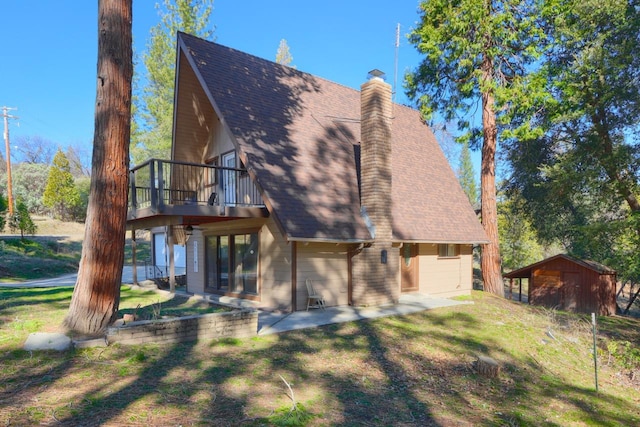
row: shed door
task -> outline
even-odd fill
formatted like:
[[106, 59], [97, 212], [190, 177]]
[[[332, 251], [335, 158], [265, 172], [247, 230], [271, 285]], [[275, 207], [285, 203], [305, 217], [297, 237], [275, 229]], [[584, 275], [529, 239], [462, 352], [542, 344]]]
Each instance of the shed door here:
[[575, 312], [578, 308], [577, 303], [578, 295], [580, 294], [579, 283], [579, 279], [580, 275], [575, 272], [563, 272], [563, 285], [564, 301], [563, 308], [566, 310]]
[[400, 251], [401, 277], [401, 292], [407, 292], [416, 291], [419, 289], [418, 276], [418, 244], [409, 244], [405, 243]]

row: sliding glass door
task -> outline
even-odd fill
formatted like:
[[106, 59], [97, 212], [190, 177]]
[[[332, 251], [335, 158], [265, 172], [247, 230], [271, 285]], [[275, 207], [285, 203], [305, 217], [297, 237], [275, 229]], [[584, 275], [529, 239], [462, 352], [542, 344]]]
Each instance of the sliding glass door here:
[[205, 288], [206, 292], [224, 293], [228, 292], [242, 294], [258, 294], [257, 278], [258, 274], [258, 233], [253, 233], [211, 236], [206, 237], [207, 282]]

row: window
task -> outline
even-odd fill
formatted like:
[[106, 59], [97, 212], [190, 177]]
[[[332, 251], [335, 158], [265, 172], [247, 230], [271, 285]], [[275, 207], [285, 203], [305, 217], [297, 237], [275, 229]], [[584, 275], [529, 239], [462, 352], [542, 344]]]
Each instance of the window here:
[[410, 267], [412, 254], [412, 245], [404, 242], [403, 247], [403, 255], [405, 267]]
[[458, 245], [454, 244], [439, 244], [438, 247], [438, 253], [439, 257], [457, 257], [459, 254], [458, 249]]
[[207, 282], [205, 287], [207, 292], [213, 292], [222, 293], [229, 292], [247, 294], [258, 294], [257, 278], [258, 262], [258, 232], [251, 233], [216, 236], [210, 236], [206, 237]]

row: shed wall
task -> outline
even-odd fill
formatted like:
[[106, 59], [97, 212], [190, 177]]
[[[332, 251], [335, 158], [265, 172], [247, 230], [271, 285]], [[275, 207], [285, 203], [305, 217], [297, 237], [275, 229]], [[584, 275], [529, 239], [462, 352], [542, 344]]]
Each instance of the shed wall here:
[[594, 312], [603, 315], [615, 314], [615, 275], [603, 274], [567, 259], [557, 258], [541, 264], [531, 272], [531, 283], [529, 291], [529, 300], [531, 304], [545, 306], [570, 311], [588, 313]]

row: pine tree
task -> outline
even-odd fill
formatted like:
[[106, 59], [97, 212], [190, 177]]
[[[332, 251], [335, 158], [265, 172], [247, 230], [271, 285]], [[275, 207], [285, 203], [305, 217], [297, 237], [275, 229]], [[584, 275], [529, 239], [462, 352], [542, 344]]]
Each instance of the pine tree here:
[[74, 183], [73, 175], [71, 174], [69, 161], [61, 150], [58, 150], [53, 160], [52, 166], [50, 167], [47, 182], [43, 196], [43, 201], [44, 205], [52, 209], [55, 218], [66, 220], [70, 218], [70, 210], [80, 203], [80, 197]]
[[[213, 0], [164, 0], [162, 8], [157, 4], [161, 22], [151, 29], [151, 37], [147, 45], [147, 51], [141, 56], [145, 71], [140, 75], [148, 82], [139, 94], [136, 88], [134, 115], [134, 121], [132, 137], [132, 152], [134, 162], [138, 164], [151, 158], [169, 159], [171, 152], [175, 69], [176, 57], [176, 35], [179, 30], [206, 39], [211, 39], [214, 30], [210, 23], [210, 16], [213, 9]], [[143, 80], [136, 76], [136, 83]]]
[[472, 160], [468, 142], [465, 141], [462, 146], [460, 153], [459, 167], [458, 172], [458, 179], [471, 204], [475, 209], [478, 205], [479, 199], [479, 194]]
[[276, 55], [276, 62], [280, 64], [290, 66], [294, 69], [296, 67], [291, 65], [293, 58], [290, 52], [290, 50], [286, 39], [282, 39], [279, 44], [279, 46]]
[[9, 216], [9, 228], [14, 232], [19, 230], [21, 235], [21, 239], [25, 240], [24, 239], [25, 234], [33, 235], [37, 232], [37, 227], [33, 221], [30, 215], [26, 205], [21, 199], [16, 199], [16, 209], [13, 215]]
[[[539, 13], [538, 3], [527, 0], [462, 0], [454, 3], [449, 0], [425, 0], [420, 3], [420, 21], [410, 35], [410, 41], [424, 57], [418, 68], [405, 76], [409, 97], [417, 101], [425, 119], [430, 120], [439, 113], [445, 121], [455, 120], [461, 130], [466, 132], [462, 138], [482, 146], [481, 177], [481, 199], [482, 223], [490, 243], [482, 245], [481, 264], [485, 291], [504, 296], [499, 244], [496, 192], [496, 156], [499, 134], [510, 127], [509, 113], [519, 103], [532, 104], [545, 91], [535, 86], [540, 82], [527, 79], [532, 66], [544, 47], [543, 33], [537, 26]], [[482, 126], [474, 124], [474, 111], [481, 111]]]
[[537, 77], [546, 83], [552, 96], [541, 109], [539, 105], [523, 103], [542, 131], [539, 137], [519, 140], [509, 146], [510, 186], [522, 195], [524, 205], [539, 236], [546, 241], [561, 240], [566, 249], [575, 255], [604, 263], [618, 270], [620, 277], [640, 277], [640, 262], [637, 255], [640, 245], [640, 189], [638, 178], [640, 160], [638, 124], [640, 120], [640, 7], [637, 1], [597, 0], [549, 0], [541, 17], [547, 22], [548, 38], [552, 43], [540, 62]]

